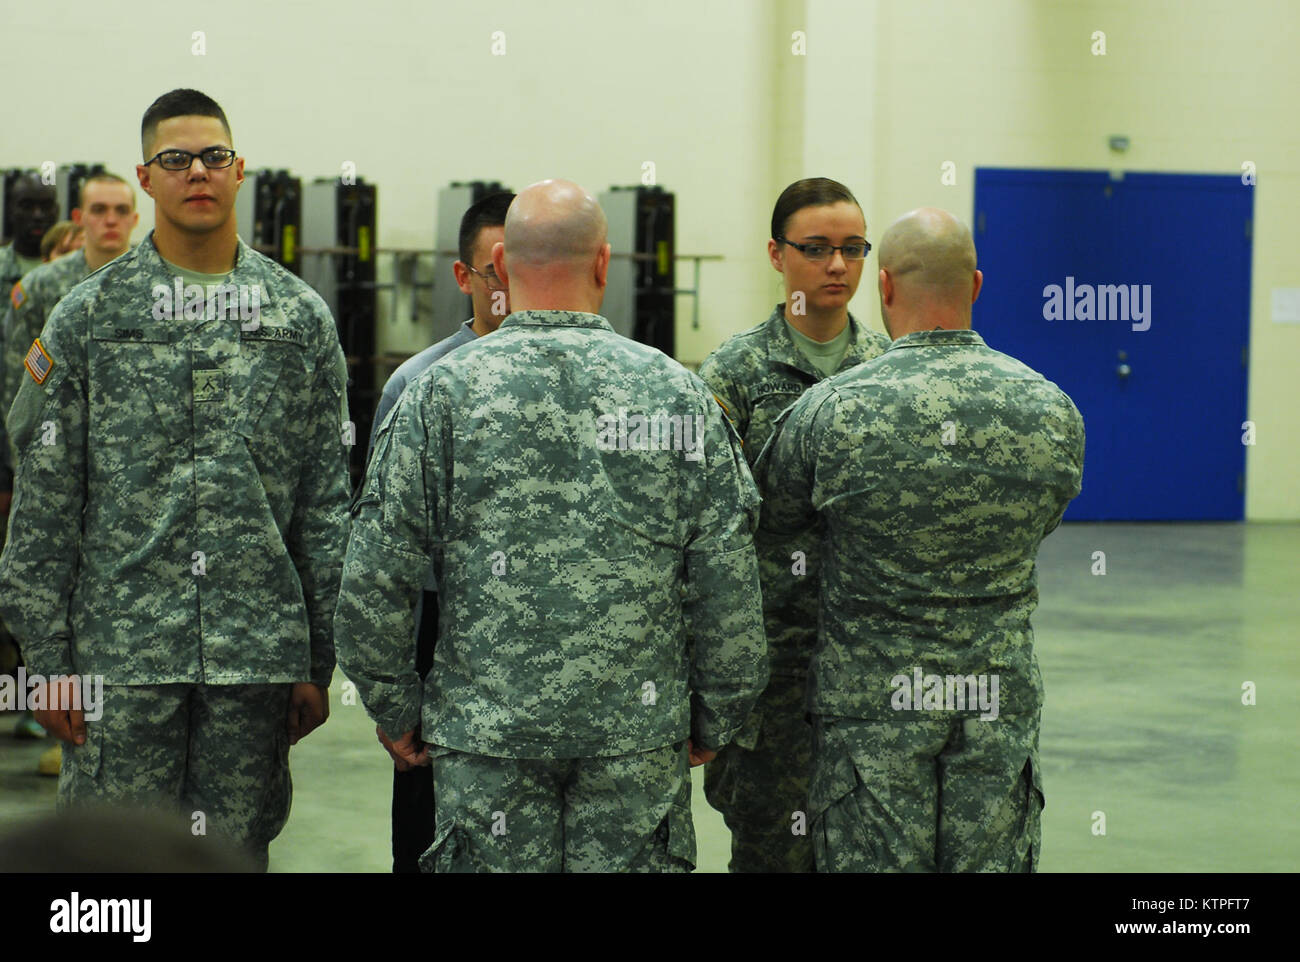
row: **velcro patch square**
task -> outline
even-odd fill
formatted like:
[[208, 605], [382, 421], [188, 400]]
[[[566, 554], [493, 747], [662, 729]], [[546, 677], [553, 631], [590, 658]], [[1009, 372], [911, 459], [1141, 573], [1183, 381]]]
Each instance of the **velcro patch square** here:
[[224, 390], [222, 371], [218, 369], [195, 369], [193, 373], [193, 399], [197, 402], [202, 402], [219, 400], [223, 396]]
[[45, 381], [54, 365], [53, 361], [37, 337], [25, 358], [25, 367], [39, 386]]

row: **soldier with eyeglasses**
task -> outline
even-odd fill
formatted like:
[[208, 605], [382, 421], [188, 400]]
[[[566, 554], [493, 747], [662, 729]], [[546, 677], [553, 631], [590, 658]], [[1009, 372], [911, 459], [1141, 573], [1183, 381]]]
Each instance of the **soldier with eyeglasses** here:
[[[17, 460], [9, 544], [0, 560], [0, 612], [18, 637], [34, 674], [78, 677], [84, 684], [79, 702], [62, 685], [46, 684], [37, 720], [66, 744], [58, 792], [60, 808], [96, 802], [181, 810], [197, 834], [231, 839], [265, 869], [269, 845], [287, 821], [290, 804], [289, 747], [325, 721], [335, 660], [332, 625], [348, 531], [346, 364], [330, 309], [307, 284], [239, 240], [233, 211], [244, 168], [220, 105], [197, 90], [175, 90], [157, 99], [144, 114], [138, 182], [155, 201], [156, 227], [136, 248], [106, 265], [62, 298], [24, 359], [24, 375], [7, 422]], [[102, 684], [94, 706], [84, 696]]]
[[[729, 338], [704, 361], [698, 372], [723, 405], [744, 442], [744, 451], [751, 468], [771, 435], [776, 418], [814, 384], [883, 353], [891, 342], [851, 315], [847, 307], [858, 286], [869, 245], [863, 212], [848, 187], [824, 177], [795, 181], [781, 193], [773, 211], [768, 253], [772, 267], [782, 274], [786, 297], [763, 323]], [[805, 690], [810, 658], [817, 637], [821, 528], [817, 524], [797, 534], [756, 538], [772, 678], [741, 734], [705, 768], [706, 798], [723, 816], [732, 834], [731, 872], [813, 872], [806, 800], [812, 761], [812, 729], [805, 717]]]

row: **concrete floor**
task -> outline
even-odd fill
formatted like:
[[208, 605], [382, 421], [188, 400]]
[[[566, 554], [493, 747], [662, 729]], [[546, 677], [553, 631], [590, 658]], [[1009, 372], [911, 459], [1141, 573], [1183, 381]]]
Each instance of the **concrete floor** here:
[[[1041, 603], [1034, 623], [1047, 696], [1040, 741], [1047, 805], [1044, 814], [1041, 871], [1176, 872], [1295, 871], [1300, 868], [1300, 831], [1296, 818], [1300, 777], [1300, 524], [1080, 524], [1063, 526], [1044, 543], [1039, 559]], [[335, 674], [329, 723], [291, 751], [296, 797], [287, 828], [271, 847], [272, 872], [388, 872], [391, 767], [361, 706], [340, 704], [342, 676]], [[36, 759], [45, 743], [11, 740], [12, 714], [0, 717], [0, 822], [53, 807], [56, 780], [35, 775]], [[694, 802], [701, 871], [725, 871], [730, 838], [720, 816], [703, 801], [701, 773], [696, 769]], [[1105, 551], [1106, 575], [1092, 575], [1095, 551]], [[1256, 685], [1256, 705], [1242, 705], [1242, 685]], [[1105, 835], [1094, 834], [1095, 812], [1105, 813]]]

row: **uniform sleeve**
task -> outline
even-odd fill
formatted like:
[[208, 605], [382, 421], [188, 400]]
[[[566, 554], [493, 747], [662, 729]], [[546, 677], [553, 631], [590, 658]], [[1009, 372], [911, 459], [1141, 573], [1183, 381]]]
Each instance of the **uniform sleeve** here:
[[793, 534], [805, 532], [817, 519], [813, 502], [816, 466], [813, 432], [819, 413], [824, 410], [828, 395], [813, 389], [781, 414], [773, 426], [773, 433], [755, 463], [754, 473], [761, 490], [765, 492], [759, 527], [765, 534]]
[[740, 383], [728, 373], [716, 351], [707, 357], [698, 370], [698, 375], [707, 385], [731, 422], [742, 441], [748, 433], [750, 414], [746, 395]]
[[48, 675], [73, 673], [68, 609], [77, 569], [86, 496], [87, 402], [84, 344], [77, 336], [78, 316], [72, 311], [56, 309], [40, 340], [44, 353], [35, 367], [46, 372], [40, 384], [24, 366], [22, 382], [9, 415], [10, 439], [17, 462], [8, 541], [0, 561], [0, 616], [19, 641], [31, 672]]
[[397, 405], [379, 431], [364, 482], [352, 506], [352, 523], [335, 623], [341, 667], [357, 687], [367, 711], [385, 733], [395, 738], [418, 727], [423, 683], [416, 669], [415, 610], [431, 562], [432, 522], [438, 484], [435, 479], [443, 475], [441, 434], [429, 438], [421, 391], [414, 387], [402, 394]]
[[1068, 479], [1065, 489], [1060, 492], [1061, 498], [1058, 510], [1044, 530], [1044, 537], [1058, 527], [1069, 504], [1080, 493], [1085, 449], [1085, 429], [1083, 419], [1072, 401], [1066, 398], [1065, 403], [1066, 411], [1065, 415], [1068, 456]]
[[24, 360], [35, 338], [40, 335], [44, 314], [40, 282], [32, 282], [29, 275], [26, 284], [17, 284], [4, 303], [4, 316], [0, 331], [0, 441], [0, 490], [12, 489], [13, 457], [7, 437], [6, 423], [17, 392], [26, 376]]
[[333, 621], [348, 530], [347, 504], [349, 495], [348, 452], [344, 434], [348, 418], [346, 391], [347, 376], [345, 359], [331, 320], [322, 324], [324, 344], [312, 390], [310, 438], [303, 471], [297, 488], [288, 542], [289, 552], [302, 584], [310, 632], [310, 681], [327, 687], [335, 666]]
[[17, 376], [21, 368], [21, 356], [16, 363], [12, 355], [15, 338], [16, 310], [15, 303], [23, 303], [15, 295], [19, 285], [15, 285], [14, 291], [6, 291], [5, 300], [0, 305], [0, 314], [4, 318], [0, 323], [0, 491], [13, 490], [13, 464], [7, 427], [7, 419], [14, 395], [21, 383]]
[[700, 472], [689, 487], [696, 500], [696, 528], [685, 549], [684, 620], [693, 654], [691, 669], [691, 735], [696, 748], [715, 751], [727, 744], [741, 727], [768, 680], [768, 662], [757, 561], [753, 540], [759, 497], [733, 427], [714, 402], [701, 397], [706, 408], [703, 459], [692, 463]]
[[4, 402], [11, 389], [9, 385], [12, 380], [7, 373], [9, 365], [7, 345], [9, 341], [8, 333], [12, 325], [12, 306], [7, 309], [0, 307], [3, 312], [3, 320], [0, 324], [0, 491], [11, 491], [13, 486], [13, 475], [11, 451], [7, 428], [7, 422], [10, 406]]
[[373, 456], [377, 434], [385, 419], [399, 400], [407, 384], [406, 376], [398, 376], [396, 372], [388, 380], [383, 389], [372, 424], [366, 461], [368, 465]]

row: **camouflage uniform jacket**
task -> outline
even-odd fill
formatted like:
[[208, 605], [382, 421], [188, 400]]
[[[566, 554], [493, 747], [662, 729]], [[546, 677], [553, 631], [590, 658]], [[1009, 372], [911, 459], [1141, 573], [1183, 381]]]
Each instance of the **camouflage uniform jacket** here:
[[[767, 321], [728, 339], [703, 361], [698, 372], [725, 407], [744, 443], [744, 452], [751, 468], [770, 436], [777, 417], [811, 386], [825, 379], [796, 345], [787, 328], [782, 304], [778, 304]], [[806, 531], [788, 533], [774, 539], [761, 529], [754, 538], [759, 559], [765, 623], [773, 676], [804, 678], [816, 639], [820, 563], [817, 550], [821, 539], [820, 522], [816, 522]], [[884, 353], [891, 341], [849, 315], [850, 344], [838, 369], [839, 373]]]
[[[25, 376], [24, 359], [33, 341], [39, 335], [56, 303], [89, 273], [84, 250], [77, 250], [31, 271], [12, 289], [3, 320], [3, 348], [0, 352], [0, 363], [3, 367], [0, 377], [0, 420], [6, 419], [15, 395]], [[0, 451], [0, 462], [13, 474], [9, 448], [7, 442]]]
[[[730, 740], [768, 680], [757, 568], [752, 541], [759, 499], [733, 431], [702, 381], [663, 353], [616, 334], [600, 315], [566, 311], [523, 311], [510, 314], [496, 333], [454, 350], [412, 381], [380, 431], [366, 479], [352, 510], [354, 519], [335, 624], [341, 665], [358, 686], [371, 716], [394, 737], [422, 724], [422, 740], [461, 751], [514, 758], [565, 758], [619, 755], [659, 748], [692, 737], [700, 748], [716, 749]], [[423, 684], [416, 673], [412, 611], [431, 560], [441, 612], [434, 664]], [[667, 449], [663, 418], [652, 429], [640, 418], [661, 413], [680, 418], [682, 450]]]
[[[12, 304], [20, 303], [23, 297], [22, 289], [15, 289], [24, 274], [12, 243], [0, 248], [0, 294], [4, 294], [0, 306], [0, 313], [6, 313]], [[9, 445], [4, 423], [8, 410], [6, 405], [0, 412], [0, 491], [7, 491], [12, 489], [12, 469], [8, 462]], [[17, 387], [9, 388], [6, 382], [7, 378], [2, 365], [0, 365], [0, 394], [11, 397]], [[5, 350], [4, 325], [0, 324], [0, 358]]]
[[897, 675], [998, 675], [1001, 713], [1031, 713], [1041, 706], [1042, 687], [1029, 619], [1037, 603], [1035, 558], [1040, 541], [1057, 526], [1070, 500], [1080, 492], [1084, 439], [1083, 421], [1073, 403], [1057, 386], [1018, 361], [989, 347], [971, 330], [935, 330], [898, 338], [883, 356], [811, 389], [783, 419], [755, 468], [766, 492], [761, 527], [771, 532], [800, 531], [817, 512], [828, 521], [824, 553], [821, 636], [810, 673], [810, 704], [815, 714], [868, 719], [896, 717], [892, 699]]
[[197, 320], [167, 317], [158, 295], [176, 279], [157, 254], [151, 234], [141, 245], [94, 273], [60, 301], [25, 363], [26, 373], [9, 418], [18, 461], [9, 541], [0, 563], [0, 612], [20, 641], [34, 671], [103, 674], [107, 684], [250, 684], [312, 681], [327, 685], [335, 665], [331, 623], [347, 534], [348, 483], [344, 439], [346, 364], [325, 302], [303, 282], [241, 242], [229, 284], [261, 289], [260, 317], [243, 323], [211, 308]]

